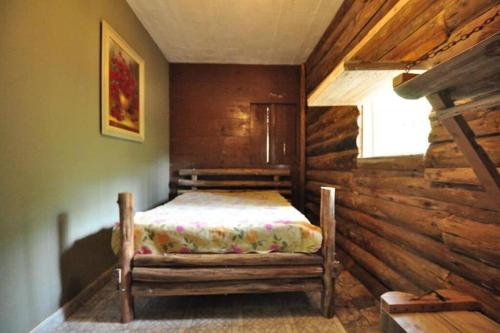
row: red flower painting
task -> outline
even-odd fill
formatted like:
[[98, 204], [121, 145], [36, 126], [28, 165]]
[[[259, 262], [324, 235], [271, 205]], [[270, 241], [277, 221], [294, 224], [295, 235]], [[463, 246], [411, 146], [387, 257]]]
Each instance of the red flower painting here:
[[135, 123], [138, 121], [139, 109], [139, 101], [137, 81], [133, 74], [134, 65], [127, 62], [120, 51], [110, 59], [109, 82], [109, 92], [110, 114], [119, 121], [123, 121], [127, 117], [129, 117], [131, 121]]
[[143, 84], [144, 62], [116, 32], [103, 21], [103, 92], [106, 94], [103, 98], [103, 115], [102, 119], [103, 133], [109, 135], [130, 139], [138, 141], [143, 141], [144, 137], [143, 131], [144, 127], [143, 120], [144, 116], [143, 103]]

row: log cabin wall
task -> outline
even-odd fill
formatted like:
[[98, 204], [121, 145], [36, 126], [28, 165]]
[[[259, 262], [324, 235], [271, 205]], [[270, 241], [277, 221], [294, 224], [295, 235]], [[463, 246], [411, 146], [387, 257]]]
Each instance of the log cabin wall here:
[[[277, 112], [286, 108], [296, 108], [288, 117], [299, 117], [300, 85], [300, 66], [247, 65], [197, 64], [171, 64], [170, 88], [171, 104], [171, 157], [172, 187], [175, 192], [174, 183], [179, 169], [186, 168], [266, 167], [253, 158], [257, 153], [265, 153], [265, 148], [252, 143], [252, 127], [251, 103], [279, 104], [283, 107], [276, 107]], [[287, 119], [284, 113], [280, 111], [278, 121], [297, 125], [286, 129], [294, 140], [298, 140], [298, 122], [293, 119]], [[294, 185], [295, 189], [297, 177], [295, 161], [292, 166]], [[295, 151], [297, 147], [287, 147], [287, 153]]]
[[[418, 58], [434, 47], [456, 38], [495, 13], [498, 8], [498, 1], [493, 0], [355, 0], [344, 0], [343, 4], [306, 62], [306, 82], [307, 92], [311, 92], [335, 67], [345, 55], [359, 43], [381, 19], [394, 15], [370, 41], [357, 52], [353, 59], [367, 61], [391, 61], [414, 60]], [[488, 36], [499, 27], [494, 24], [486, 27], [465, 43], [463, 47], [471, 46]], [[442, 61], [457, 51], [455, 49], [433, 58], [431, 64], [437, 63]], [[395, 5], [399, 5], [405, 3], [398, 12], [394, 14]]]
[[[492, 207], [481, 192], [475, 175], [445, 130], [431, 112], [430, 119], [432, 130], [429, 136], [429, 146], [425, 156], [413, 156], [361, 159], [349, 170], [349, 164], [327, 163], [327, 156], [340, 156], [338, 151], [322, 152], [323, 157], [315, 156], [315, 147], [328, 146], [327, 142], [336, 140], [327, 136], [321, 138], [313, 131], [307, 131], [306, 206], [309, 216], [317, 217], [319, 189], [321, 185], [338, 187], [336, 208], [337, 226], [337, 255], [344, 265], [377, 296], [387, 290], [401, 290], [419, 293], [440, 288], [453, 288], [469, 293], [481, 301], [484, 312], [497, 320], [500, 320], [500, 224], [500, 206]], [[470, 30], [500, 9], [497, 1], [479, 1], [411, 1], [402, 8], [398, 17], [388, 22], [356, 55], [356, 59], [368, 61], [387, 60], [414, 60], [427, 51]], [[372, 20], [380, 18], [379, 11], [388, 12], [387, 1], [358, 1], [366, 5], [361, 8], [357, 1], [346, 1], [340, 14], [334, 20], [306, 64], [308, 91], [312, 91], [337, 63], [346, 50], [367, 31], [366, 27], [375, 24]], [[500, 167], [500, 113], [499, 106], [464, 114], [478, 139], [478, 143], [485, 149], [496, 165]], [[307, 108], [307, 129], [318, 127], [334, 129], [342, 121], [334, 118], [344, 107]], [[433, 59], [431, 65], [441, 62], [482, 40], [500, 29], [498, 19], [465, 42]], [[352, 129], [357, 125], [352, 118]], [[343, 135], [337, 130], [336, 137]]]
[[358, 151], [356, 144], [356, 138], [358, 134], [357, 118], [359, 114], [357, 107], [351, 106], [335, 106], [331, 107], [316, 107], [308, 108], [306, 122], [306, 192], [305, 201], [306, 213], [313, 222], [318, 222], [317, 214], [319, 210], [319, 195], [321, 186], [328, 186], [325, 184], [336, 184], [337, 196], [341, 195], [342, 188], [346, 186], [350, 188], [352, 180], [352, 169], [355, 168]]

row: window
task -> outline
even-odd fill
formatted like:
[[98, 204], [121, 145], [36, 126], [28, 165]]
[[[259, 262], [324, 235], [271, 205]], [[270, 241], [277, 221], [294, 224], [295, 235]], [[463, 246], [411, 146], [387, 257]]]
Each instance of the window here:
[[428, 146], [428, 135], [430, 131], [430, 126], [429, 115], [432, 108], [425, 98], [417, 100], [409, 100], [401, 98], [393, 91], [392, 82], [389, 80], [381, 83], [379, 87], [362, 101], [359, 107], [361, 112], [360, 121], [360, 134], [358, 138], [358, 145], [360, 148], [360, 157], [391, 156], [417, 154], [424, 154]]

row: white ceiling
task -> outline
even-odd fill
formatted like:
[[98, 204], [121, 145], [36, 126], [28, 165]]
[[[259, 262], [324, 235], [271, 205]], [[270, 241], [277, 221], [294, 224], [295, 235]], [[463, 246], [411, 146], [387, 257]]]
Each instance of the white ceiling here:
[[194, 63], [229, 63], [252, 64], [299, 64], [305, 61], [341, 5], [342, 0], [126, 0], [166, 57], [171, 62]]

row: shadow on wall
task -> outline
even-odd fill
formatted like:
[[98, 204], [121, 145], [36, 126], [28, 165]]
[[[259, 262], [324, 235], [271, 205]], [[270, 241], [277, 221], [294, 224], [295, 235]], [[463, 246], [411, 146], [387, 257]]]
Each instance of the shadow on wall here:
[[102, 229], [95, 233], [87, 236], [74, 242], [72, 246], [68, 248], [68, 230], [70, 219], [68, 213], [61, 213], [57, 217], [60, 258], [60, 268], [62, 291], [60, 301], [60, 306], [62, 306], [74, 297], [97, 278], [102, 273], [118, 260], [111, 248], [111, 228]]

